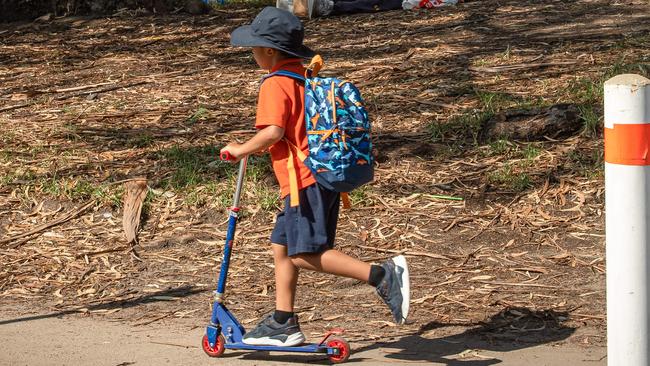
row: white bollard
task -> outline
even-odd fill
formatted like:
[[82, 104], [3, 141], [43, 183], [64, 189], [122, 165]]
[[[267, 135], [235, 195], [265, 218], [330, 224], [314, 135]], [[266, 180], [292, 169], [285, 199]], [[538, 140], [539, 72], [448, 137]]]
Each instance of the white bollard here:
[[608, 366], [648, 366], [650, 361], [648, 354], [650, 346], [649, 332], [650, 328], [650, 298], [650, 205], [650, 80], [640, 75], [624, 74], [612, 78], [605, 82], [604, 91], [605, 179], [606, 243], [607, 328]]

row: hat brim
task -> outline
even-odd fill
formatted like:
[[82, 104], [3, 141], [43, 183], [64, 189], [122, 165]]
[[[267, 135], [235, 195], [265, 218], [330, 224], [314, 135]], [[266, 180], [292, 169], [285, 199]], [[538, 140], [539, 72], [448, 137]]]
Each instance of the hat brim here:
[[267, 47], [280, 50], [289, 55], [301, 58], [308, 59], [315, 56], [315, 52], [302, 44], [298, 49], [289, 49], [268, 40], [262, 37], [255, 35], [250, 25], [245, 25], [237, 28], [232, 32], [230, 42], [232, 46], [249, 47]]

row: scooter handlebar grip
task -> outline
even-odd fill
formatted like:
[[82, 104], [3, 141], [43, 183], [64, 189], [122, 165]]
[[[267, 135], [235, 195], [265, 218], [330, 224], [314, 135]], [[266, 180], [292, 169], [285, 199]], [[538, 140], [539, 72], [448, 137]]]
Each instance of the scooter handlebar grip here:
[[220, 160], [224, 161], [228, 161], [233, 160], [233, 158], [229, 151], [225, 151], [220, 153]]

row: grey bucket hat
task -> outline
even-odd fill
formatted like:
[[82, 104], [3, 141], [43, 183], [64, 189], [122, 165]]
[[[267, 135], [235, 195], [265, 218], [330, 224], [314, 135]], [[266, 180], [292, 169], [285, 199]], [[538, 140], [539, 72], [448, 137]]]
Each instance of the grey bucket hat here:
[[267, 47], [279, 50], [289, 55], [301, 58], [308, 59], [314, 56], [315, 52], [303, 45], [304, 32], [304, 28], [300, 20], [290, 12], [273, 7], [266, 7], [257, 15], [251, 24], [238, 27], [231, 33], [231, 43], [233, 46], [254, 47]]

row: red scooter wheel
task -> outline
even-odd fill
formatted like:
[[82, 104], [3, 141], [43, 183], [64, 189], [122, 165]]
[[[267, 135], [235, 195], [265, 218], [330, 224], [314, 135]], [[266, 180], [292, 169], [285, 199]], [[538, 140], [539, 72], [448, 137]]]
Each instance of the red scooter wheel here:
[[327, 348], [335, 348], [339, 350], [339, 355], [329, 355], [329, 360], [333, 363], [337, 364], [338, 363], [342, 363], [347, 361], [350, 355], [350, 348], [348, 342], [344, 339], [340, 337], [330, 337], [327, 341]]
[[208, 336], [204, 335], [202, 339], [202, 347], [204, 351], [208, 356], [213, 357], [219, 357], [224, 353], [225, 349], [225, 339], [220, 333], [217, 338], [216, 344], [212, 348], [209, 343]]

